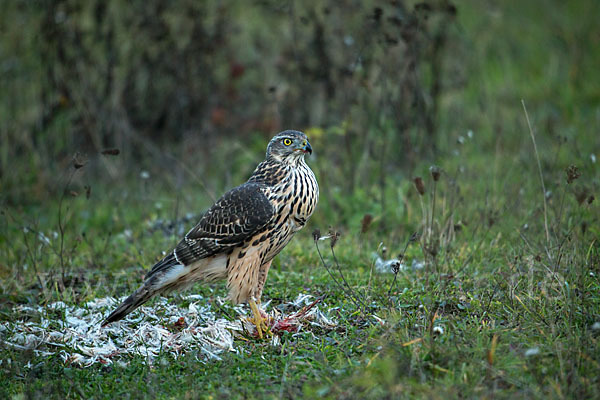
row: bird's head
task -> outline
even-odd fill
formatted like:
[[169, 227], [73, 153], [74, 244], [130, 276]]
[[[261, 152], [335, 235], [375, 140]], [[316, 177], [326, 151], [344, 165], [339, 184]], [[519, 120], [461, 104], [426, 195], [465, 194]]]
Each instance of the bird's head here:
[[278, 134], [272, 138], [268, 145], [266, 154], [267, 158], [271, 158], [279, 162], [294, 163], [300, 161], [306, 153], [312, 154], [312, 148], [306, 135], [299, 131], [287, 130]]

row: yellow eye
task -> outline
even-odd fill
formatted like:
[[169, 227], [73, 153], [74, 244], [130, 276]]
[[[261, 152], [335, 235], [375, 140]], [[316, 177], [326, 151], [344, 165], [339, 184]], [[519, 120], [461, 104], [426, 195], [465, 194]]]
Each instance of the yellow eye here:
[[286, 146], [290, 146], [292, 144], [292, 140], [288, 138], [286, 138], [283, 140], [283, 144]]

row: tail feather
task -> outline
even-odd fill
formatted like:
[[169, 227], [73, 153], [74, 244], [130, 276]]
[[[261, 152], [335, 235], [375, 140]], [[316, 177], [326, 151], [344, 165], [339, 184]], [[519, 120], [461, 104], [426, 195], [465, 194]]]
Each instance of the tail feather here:
[[216, 257], [208, 258], [200, 261], [187, 267], [177, 261], [173, 253], [170, 253], [155, 265], [145, 278], [145, 283], [131, 295], [121, 304], [102, 322], [102, 326], [122, 319], [127, 315], [146, 302], [156, 294], [169, 292], [175, 289], [182, 289], [189, 286], [199, 280], [209, 281], [225, 277], [227, 272], [227, 256], [223, 254]]
[[122, 319], [127, 315], [146, 302], [155, 294], [157, 293], [156, 290], [152, 290], [150, 285], [147, 282], [132, 294], [111, 313], [101, 324], [103, 327], [107, 325], [112, 322], [118, 321]]
[[146, 274], [145, 279], [147, 280], [162, 273], [169, 271], [172, 267], [179, 264], [175, 256], [174, 252], [169, 252], [163, 259], [156, 263], [150, 271]]
[[132, 294], [121, 304], [103, 321], [101, 325], [105, 326], [112, 322], [118, 321], [122, 319], [127, 315], [146, 302], [154, 295], [165, 291], [165, 285], [171, 282], [163, 281], [168, 272], [172, 271], [174, 267], [182, 267], [177, 262], [172, 252], [165, 256], [162, 260], [155, 264], [150, 272], [146, 275], [144, 284]]

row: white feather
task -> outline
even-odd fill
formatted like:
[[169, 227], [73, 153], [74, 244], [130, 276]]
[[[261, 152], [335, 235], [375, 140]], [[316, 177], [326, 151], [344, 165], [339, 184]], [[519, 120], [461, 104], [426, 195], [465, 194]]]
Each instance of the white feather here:
[[186, 266], [179, 264], [173, 266], [164, 274], [160, 280], [159, 286], [163, 287], [182, 279], [189, 284], [193, 283], [200, 280], [212, 280], [225, 277], [227, 272], [226, 268], [227, 256], [224, 254], [218, 256], [201, 260]]
[[181, 264], [171, 266], [168, 271], [161, 277], [160, 282], [160, 286], [162, 286], [166, 285], [175, 281], [186, 273], [186, 267]]

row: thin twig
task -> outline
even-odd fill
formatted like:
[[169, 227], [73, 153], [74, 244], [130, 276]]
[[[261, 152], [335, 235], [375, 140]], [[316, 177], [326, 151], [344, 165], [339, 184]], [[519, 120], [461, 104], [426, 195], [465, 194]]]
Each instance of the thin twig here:
[[[30, 231], [34, 233], [35, 237], [39, 237], [39, 233], [36, 231], [28, 227], [23, 230], [23, 236], [27, 254], [30, 258], [31, 263], [35, 274], [41, 289], [46, 298], [46, 287], [41, 279], [37, 264], [37, 257], [32, 250], [27, 237], [27, 231]], [[33, 247], [35, 250], [35, 240]]]
[[434, 179], [433, 184], [432, 194], [431, 201], [431, 210], [428, 223], [429, 224], [428, 231], [428, 246], [431, 246], [431, 237], [433, 233], [433, 226], [435, 210], [436, 202], [436, 193], [437, 183]]
[[394, 278], [392, 282], [388, 291], [388, 299], [391, 295], [391, 292], [396, 282], [400, 267], [402, 262], [403, 262], [405, 254], [410, 243], [418, 239], [419, 235], [416, 231], [411, 236], [406, 243], [402, 253], [399, 258], [398, 265], [398, 269], [397, 267], [394, 271]]
[[315, 244], [318, 254], [323, 265], [326, 269], [330, 276], [333, 280], [336, 285], [341, 288], [345, 295], [347, 295], [350, 299], [356, 306], [361, 312], [365, 313], [365, 311], [361, 308], [361, 304], [359, 304], [352, 294], [348, 292], [344, 286], [338, 280], [333, 274], [325, 262], [320, 251], [317, 240], [314, 240]]
[[544, 216], [544, 224], [545, 226], [546, 240], [548, 244], [550, 242], [550, 238], [548, 225], [547, 210], [546, 190], [542, 172], [541, 165], [536, 143], [535, 137], [530, 121], [526, 107], [523, 98], [521, 101], [525, 114], [531, 138], [533, 143], [540, 179], [543, 192]]
[[[373, 272], [376, 261], [376, 259], [375, 257], [371, 263], [371, 267], [370, 270], [369, 279], [367, 287], [367, 293], [371, 293], [371, 288]], [[376, 251], [378, 253], [383, 244], [381, 241]]]
[[420, 195], [419, 197], [422, 214], [423, 222], [422, 222], [424, 234], [423, 237], [423, 241], [427, 242], [427, 234], [428, 220], [427, 212], [425, 208], [422, 196]]
[[[354, 293], [353, 289], [351, 287], [346, 280], [343, 274], [340, 266], [335, 255], [334, 248], [332, 245], [331, 248], [332, 255], [338, 271], [343, 282], [346, 286], [349, 292]], [[360, 302], [362, 306], [366, 309], [367, 307], [359, 297], [360, 296], [356, 295], [356, 299]]]
[[63, 202], [66, 195], [66, 191], [72, 180], [77, 169], [73, 168], [70, 172], [67, 180], [62, 192], [61, 196], [59, 200], [58, 211], [58, 224], [60, 236], [59, 258], [61, 267], [61, 290], [65, 289], [66, 270], [64, 258], [64, 241], [65, 237], [66, 221], [63, 221], [62, 210]]
[[[437, 181], [435, 178], [433, 181], [433, 187], [431, 201], [431, 212], [429, 226], [429, 234], [427, 246], [427, 253], [431, 256], [432, 262], [435, 267], [435, 272], [438, 273], [439, 269], [437, 262], [437, 253], [439, 249], [437, 243], [435, 249], [433, 249], [434, 244], [432, 240], [433, 232], [433, 225], [435, 213], [436, 203]], [[429, 278], [430, 274], [427, 274], [427, 282], [429, 282]]]

